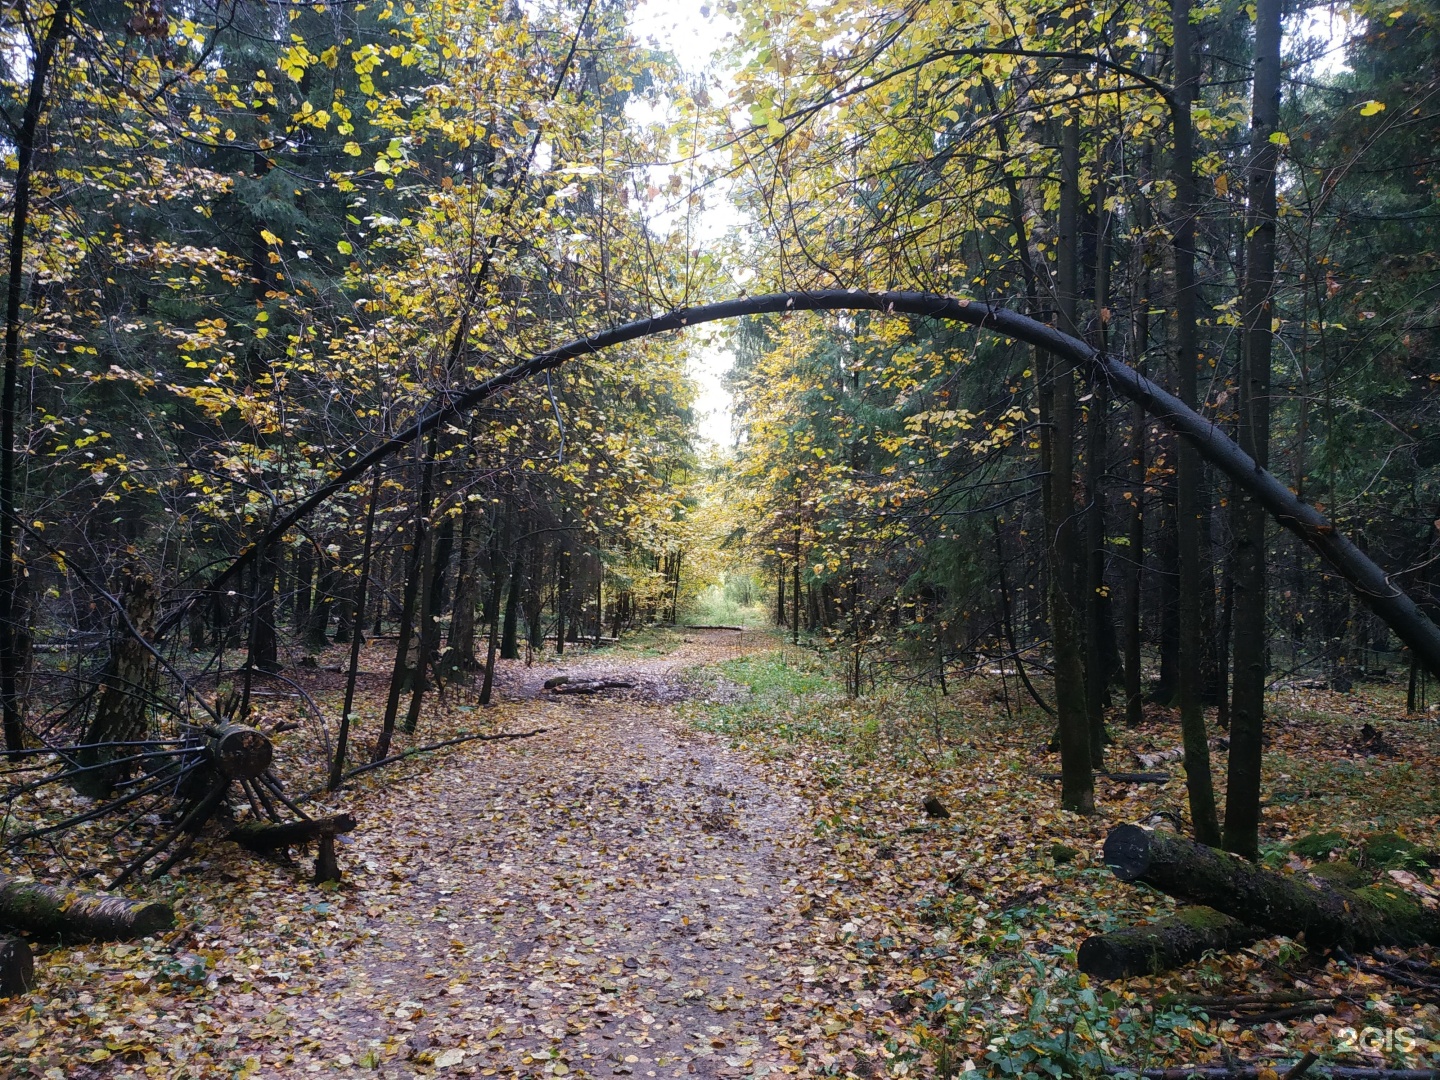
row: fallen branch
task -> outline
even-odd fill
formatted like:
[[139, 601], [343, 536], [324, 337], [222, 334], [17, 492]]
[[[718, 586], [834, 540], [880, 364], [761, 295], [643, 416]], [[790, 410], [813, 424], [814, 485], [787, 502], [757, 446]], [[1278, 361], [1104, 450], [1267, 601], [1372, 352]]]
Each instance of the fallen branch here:
[[49, 938], [59, 937], [69, 941], [92, 940], [118, 940], [143, 937], [174, 925], [174, 913], [170, 905], [159, 901], [133, 900], [51, 886], [0, 874], [0, 925]]
[[271, 852], [280, 848], [307, 843], [312, 840], [353, 831], [358, 823], [350, 813], [342, 813], [325, 818], [307, 819], [279, 824], [265, 821], [252, 820], [241, 823], [228, 834], [228, 838], [248, 850], [260, 853]]
[[[517, 733], [481, 734], [467, 735], [425, 746], [410, 749], [370, 763], [353, 768], [343, 774], [342, 781], [347, 780], [387, 765], [433, 751], [475, 741], [501, 741], [527, 738], [546, 733], [547, 729], [535, 729], [529, 732]], [[308, 793], [303, 798], [312, 797], [314, 793]]]

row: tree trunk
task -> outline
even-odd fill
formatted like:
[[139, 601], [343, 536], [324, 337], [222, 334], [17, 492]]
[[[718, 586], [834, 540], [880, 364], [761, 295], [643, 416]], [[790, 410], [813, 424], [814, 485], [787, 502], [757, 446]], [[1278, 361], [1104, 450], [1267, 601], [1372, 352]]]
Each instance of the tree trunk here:
[[556, 622], [556, 656], [563, 655], [572, 593], [571, 582], [571, 567], [570, 536], [568, 531], [562, 531], [557, 561]]
[[1208, 951], [1229, 952], [1246, 947], [1265, 936], [1265, 932], [1206, 907], [1184, 908], [1175, 915], [1148, 925], [1131, 927], [1088, 938], [1082, 944], [1077, 955], [1078, 968], [1084, 974], [1107, 981], [1158, 974], [1198, 960]]
[[504, 610], [502, 635], [500, 647], [500, 658], [510, 660], [519, 659], [518, 636], [518, 625], [522, 586], [525, 573], [525, 559], [521, 541], [517, 538], [514, 545], [512, 563]]
[[16, 523], [21, 513], [17, 475], [17, 427], [20, 379], [22, 302], [24, 291], [24, 265], [32, 171], [37, 135], [45, 104], [45, 85], [56, 51], [69, 31], [71, 0], [58, 0], [42, 42], [31, 42], [30, 77], [27, 100], [13, 144], [16, 156], [16, 169], [12, 191], [12, 216], [8, 247], [8, 270], [3, 379], [0, 383], [0, 718], [6, 749], [17, 753], [24, 748], [23, 712], [20, 691], [23, 674], [17, 642], [25, 578], [17, 566]]
[[480, 503], [466, 501], [462, 514], [459, 559], [452, 599], [451, 619], [447, 643], [447, 664], [451, 672], [473, 672], [478, 665], [475, 650], [476, 616], [479, 603], [482, 512]]
[[107, 761], [132, 754], [130, 748], [104, 745], [140, 741], [148, 732], [148, 717], [158, 680], [158, 661], [147, 642], [153, 637], [158, 604], [157, 590], [151, 577], [127, 566], [122, 572], [120, 625], [113, 632], [111, 654], [103, 679], [95, 714], [87, 728], [77, 760], [87, 770], [77, 775], [74, 787], [81, 793], [96, 798], [106, 796], [132, 766], [103, 767]]
[[[1176, 515], [1178, 564], [1178, 665], [1177, 700], [1185, 757], [1186, 781], [1193, 830], [1197, 840], [1207, 845], [1218, 845], [1220, 838], [1201, 695], [1202, 650], [1200, 475], [1203, 467], [1194, 445], [1179, 438], [1175, 442], [1177, 473]], [[1172, 224], [1176, 318], [1175, 330], [1177, 398], [1189, 408], [1196, 408], [1197, 395], [1199, 291], [1195, 278], [1195, 220], [1198, 213], [1191, 110], [1197, 86], [1195, 48], [1189, 0], [1172, 0], [1175, 88], [1173, 110], [1174, 142], [1172, 177], [1175, 187], [1175, 220]]]
[[1363, 950], [1386, 945], [1408, 947], [1426, 943], [1440, 945], [1440, 911], [1424, 907], [1419, 898], [1393, 885], [1380, 884], [1352, 890], [1330, 885], [1322, 888], [1307, 884], [1297, 875], [1285, 875], [1266, 870], [1232, 854], [1173, 835], [1153, 833], [1133, 824], [1112, 829], [1104, 845], [1104, 859], [1116, 877], [1125, 882], [1140, 882], [1190, 904], [1202, 904], [1276, 934], [1304, 938], [1309, 948], [1320, 949], [1338, 945]]
[[46, 885], [0, 874], [0, 925], [47, 938], [59, 938], [70, 942], [92, 940], [120, 940], [147, 936], [175, 925], [171, 905], [157, 901], [140, 901]]
[[336, 743], [328, 777], [327, 790], [334, 791], [340, 785], [345, 769], [358, 671], [372, 556], [375, 518], [380, 489], [381, 472], [377, 470], [373, 475], [364, 528], [359, 579], [356, 586], [346, 684]]
[[[1105, 583], [1105, 493], [1103, 489], [1108, 463], [1109, 393], [1103, 383], [1095, 384], [1086, 417], [1086, 485], [1084, 587], [1086, 700], [1092, 766], [1104, 769], [1104, 751], [1109, 738], [1104, 718], [1112, 671], [1106, 645], [1114, 642]], [[1108, 348], [1107, 314], [1110, 307], [1110, 242], [1111, 214], [1106, 210], [1107, 186], [1101, 179], [1094, 187], [1095, 253], [1094, 279], [1096, 315], [1092, 337], [1097, 350], [1103, 352]], [[1107, 164], [1103, 154], [1096, 170], [1102, 176]]]
[[425, 452], [414, 516], [411, 554], [405, 580], [404, 595], [399, 623], [396, 649], [380, 736], [373, 751], [372, 760], [379, 760], [388, 755], [398, 713], [400, 697], [409, 674], [409, 651], [415, 628], [416, 607], [420, 588], [421, 554], [428, 543], [428, 520], [432, 497], [436, 442], [433, 434]]
[[[1094, 811], [1093, 776], [1087, 713], [1077, 558], [1074, 469], [1075, 366], [1073, 360], [1055, 357], [1049, 366], [1053, 383], [1051, 426], [1054, 434], [1051, 449], [1047, 533], [1051, 554], [1051, 625], [1055, 659], [1055, 691], [1062, 774], [1062, 807], [1086, 814]], [[1076, 337], [1079, 293], [1080, 165], [1080, 117], [1077, 109], [1062, 118], [1060, 202], [1058, 237], [1058, 297], [1060, 330]], [[1079, 66], [1067, 61], [1066, 69], [1078, 74]]]
[[[724, 319], [758, 314], [827, 310], [859, 310], [914, 315], [963, 323], [1018, 340], [1083, 367], [1092, 378], [1105, 378], [1114, 391], [1141, 405], [1177, 435], [1193, 442], [1206, 460], [1238, 484], [1285, 527], [1309, 545], [1354, 588], [1365, 604], [1420, 656], [1428, 670], [1440, 674], [1440, 627], [1364, 552], [1341, 533], [1319, 510], [1303, 501], [1206, 418], [1117, 358], [1097, 354], [1083, 340], [1005, 308], [963, 298], [916, 292], [857, 292], [841, 289], [820, 289], [741, 298], [687, 308], [635, 321], [547, 350], [477, 385], [448, 397], [445, 402], [371, 450], [360, 452], [333, 479], [292, 506], [273, 526], [264, 540], [274, 542], [346, 486], [384, 460], [499, 393], [535, 375], [555, 369], [572, 359], [623, 343]], [[254, 557], [253, 549], [233, 559], [193, 594], [196, 601], [215, 594], [248, 568]], [[166, 631], [186, 616], [187, 606], [178, 605], [156, 633]]]
[[311, 608], [316, 566], [313, 544], [307, 538], [297, 548], [292, 560], [294, 571], [294, 595], [291, 607], [292, 620], [291, 625], [302, 632], [308, 628]]
[[[1269, 138], [1279, 127], [1282, 0], [1257, 0], [1250, 157], [1247, 169], [1246, 274], [1242, 299], [1245, 351], [1240, 400], [1240, 446], [1261, 470], [1269, 467], [1270, 377], [1277, 214], [1276, 173], [1278, 146]], [[1249, 858], [1257, 857], [1260, 814], [1260, 788], [1266, 673], [1266, 516], [1264, 508], [1248, 494], [1239, 501], [1234, 611], [1234, 666], [1224, 847]]]

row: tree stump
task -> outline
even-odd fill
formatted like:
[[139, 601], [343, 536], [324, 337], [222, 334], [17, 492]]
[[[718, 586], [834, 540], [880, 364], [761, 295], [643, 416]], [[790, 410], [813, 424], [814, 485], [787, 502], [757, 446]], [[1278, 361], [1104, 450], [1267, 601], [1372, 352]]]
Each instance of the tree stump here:
[[17, 937], [0, 935], [0, 998], [30, 991], [34, 984], [34, 965], [32, 953], [28, 942]]

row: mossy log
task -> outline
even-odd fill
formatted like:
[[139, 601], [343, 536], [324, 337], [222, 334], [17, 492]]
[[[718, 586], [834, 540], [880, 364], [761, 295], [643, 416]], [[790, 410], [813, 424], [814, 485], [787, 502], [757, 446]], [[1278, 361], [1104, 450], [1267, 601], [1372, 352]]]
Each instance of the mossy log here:
[[1104, 980], [1113, 980], [1157, 974], [1199, 960], [1207, 951], [1226, 952], [1246, 947], [1265, 936], [1265, 932], [1206, 907], [1190, 907], [1152, 924], [1131, 927], [1088, 938], [1080, 947], [1077, 958], [1081, 973]]
[[1123, 825], [1110, 832], [1104, 846], [1105, 861], [1119, 880], [1146, 884], [1187, 903], [1207, 906], [1274, 933], [1303, 938], [1313, 948], [1343, 946], [1365, 950], [1382, 945], [1409, 946], [1440, 943], [1440, 910], [1428, 909], [1415, 897], [1393, 884], [1378, 884], [1358, 889], [1312, 886], [1297, 876], [1268, 871], [1240, 858], [1172, 834], [1151, 832], [1135, 825]]
[[34, 965], [32, 953], [28, 942], [17, 937], [0, 935], [0, 998], [26, 992], [32, 988], [34, 981]]
[[96, 940], [121, 940], [146, 936], [174, 926], [174, 913], [170, 905], [159, 901], [133, 900], [57, 887], [0, 874], [0, 927], [25, 931], [46, 938], [59, 938], [69, 941]]
[[333, 838], [336, 834], [352, 832], [356, 826], [356, 819], [346, 812], [326, 818], [302, 820], [277, 824], [260, 821], [246, 821], [229, 832], [229, 839], [252, 851], [263, 853], [294, 845], [303, 844], [316, 839]]

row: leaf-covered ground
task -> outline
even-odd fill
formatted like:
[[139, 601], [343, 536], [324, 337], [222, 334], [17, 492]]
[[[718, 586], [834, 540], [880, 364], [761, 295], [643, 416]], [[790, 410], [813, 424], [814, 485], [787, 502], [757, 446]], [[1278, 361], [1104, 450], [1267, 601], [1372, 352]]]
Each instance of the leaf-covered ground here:
[[[992, 682], [950, 693], [892, 689], [847, 700], [823, 659], [760, 635], [693, 631], [545, 665], [506, 667], [500, 708], [478, 711], [452, 689], [424, 723], [422, 743], [483, 721], [500, 730], [546, 729], [545, 735], [511, 743], [473, 743], [367, 775], [343, 795], [362, 825], [340, 852], [346, 880], [331, 891], [308, 885], [308, 865], [265, 862], [218, 840], [155, 890], [176, 899], [181, 924], [168, 936], [139, 943], [54, 948], [40, 954], [38, 989], [0, 1005], [0, 1076], [126, 1077], [447, 1075], [648, 1077], [801, 1075], [1076, 1074], [1118, 1064], [1291, 1059], [1314, 1047], [1326, 1060], [1415, 1066], [1435, 1058], [1436, 995], [1277, 940], [1164, 977], [1099, 988], [1074, 975], [1073, 951], [1088, 933], [1165, 913], [1169, 900], [1115, 882], [1099, 862], [1099, 845], [1110, 825], [1183, 812], [1183, 786], [1101, 786], [1101, 813], [1089, 819], [1057, 812], [1043, 716], [1009, 708]], [[1401, 721], [1386, 695], [1279, 694], [1267, 780], [1267, 861], [1303, 872], [1317, 832], [1334, 831], [1337, 853], [1377, 832], [1400, 832], [1427, 850], [1438, 848], [1434, 721]], [[1173, 722], [1158, 712], [1144, 730], [1116, 732], [1115, 768], [1177, 743]], [[623, 674], [635, 689], [557, 698], [540, 687], [555, 672]], [[1232, 1019], [1209, 999], [1291, 994], [1248, 1011], [1286, 1015]], [[936, 793], [954, 816], [932, 822], [919, 807]], [[1395, 870], [1417, 891], [1435, 885], [1426, 869]], [[1363, 721], [1381, 728], [1383, 745], [1363, 742]]]

